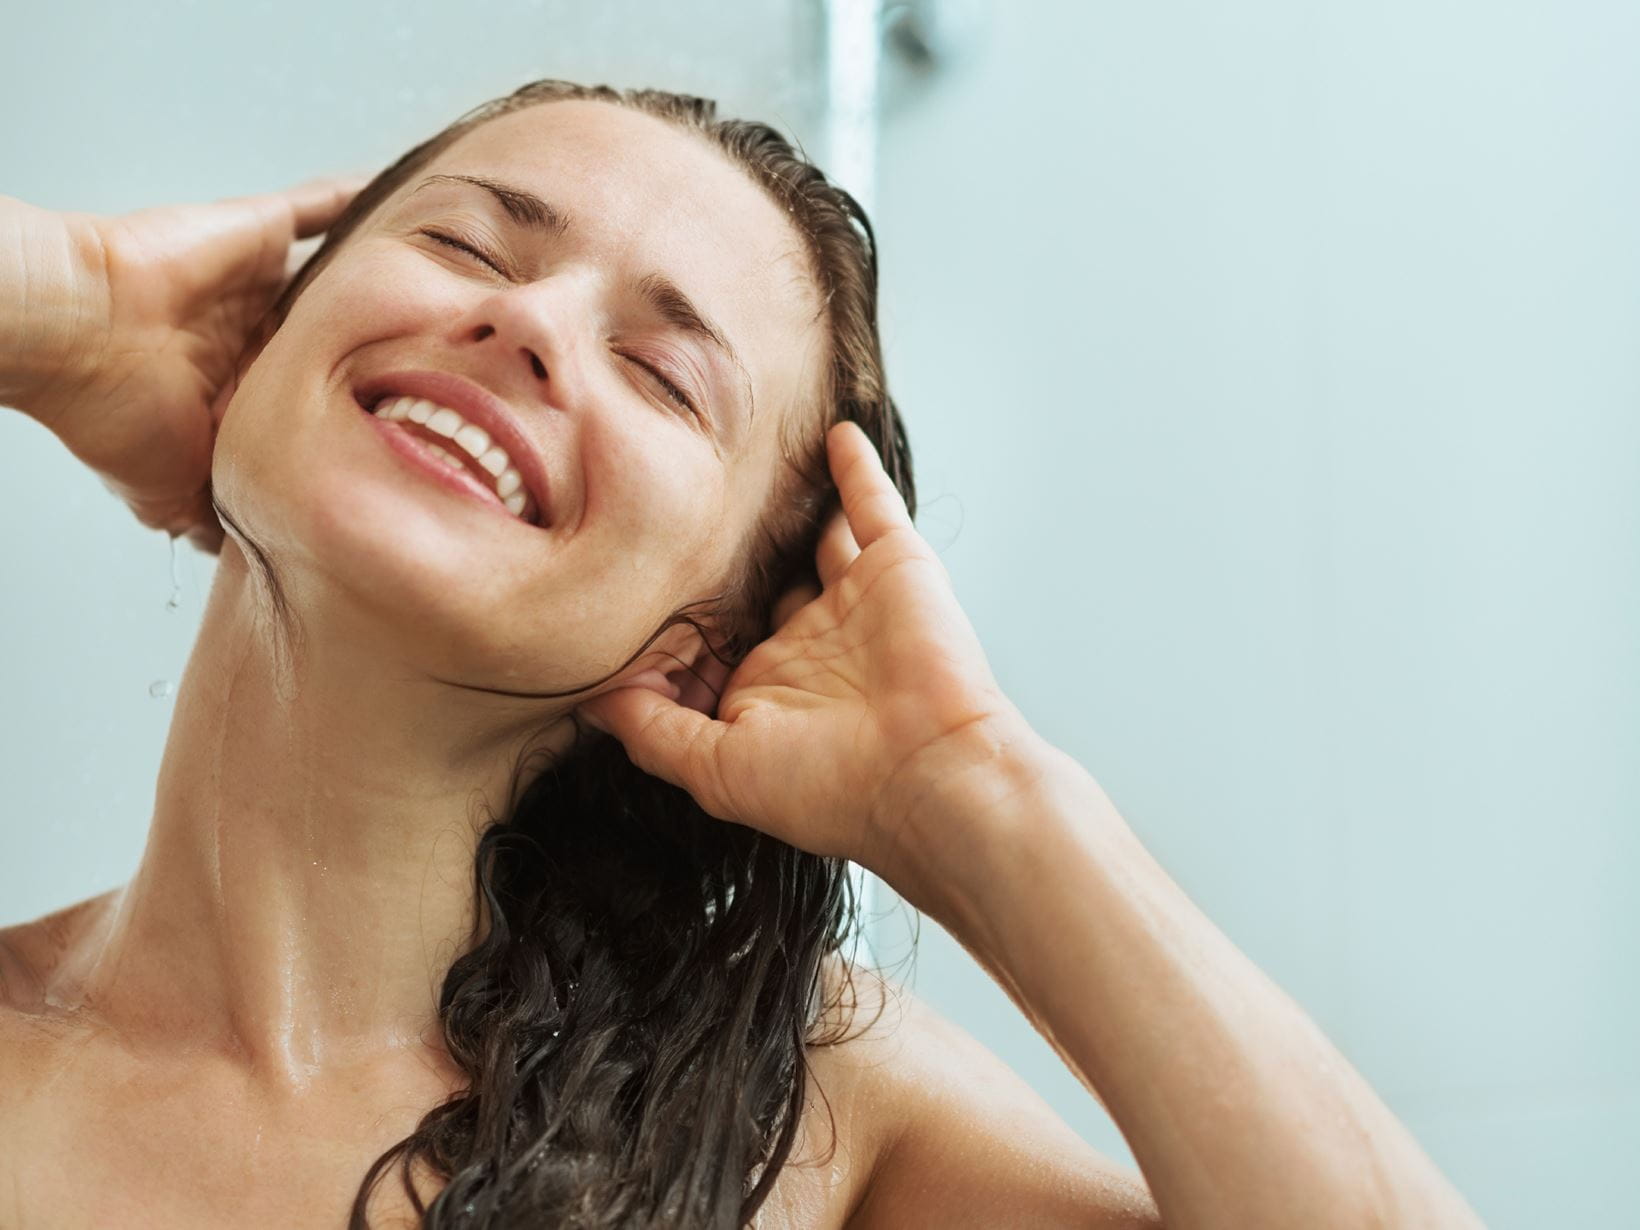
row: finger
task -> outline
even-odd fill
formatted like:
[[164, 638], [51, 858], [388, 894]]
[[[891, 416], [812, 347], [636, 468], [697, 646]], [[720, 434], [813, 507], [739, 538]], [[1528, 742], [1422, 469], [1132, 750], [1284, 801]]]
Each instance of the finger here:
[[355, 197], [370, 181], [371, 177], [363, 174], [314, 178], [278, 194], [288, 202], [294, 212], [296, 238], [307, 238], [326, 230], [342, 213]]
[[802, 582], [788, 589], [777, 601], [771, 614], [769, 632], [776, 632], [797, 612], [820, 595], [821, 588], [809, 582]]
[[291, 280], [323, 242], [322, 237], [314, 236], [292, 243], [289, 248], [286, 257], [284, 276], [286, 281]]
[[139, 251], [143, 258], [171, 270], [170, 277], [185, 305], [204, 295], [214, 302], [230, 287], [272, 285], [282, 273], [284, 257], [292, 238], [291, 207], [275, 196], [232, 198], [211, 203], [149, 208], [108, 221], [111, 228]]
[[832, 516], [822, 534], [817, 547], [816, 568], [823, 586], [831, 588], [861, 552], [846, 515], [840, 508]]
[[219, 555], [226, 535], [220, 526], [195, 526], [188, 531], [186, 536], [191, 545], [203, 553], [211, 555]]
[[199, 208], [189, 229], [194, 249], [193, 259], [226, 275], [229, 270], [249, 267], [272, 282], [288, 278], [290, 251], [295, 241], [314, 237], [329, 227], [368, 180], [361, 176], [317, 179], [288, 190], [228, 198]]
[[855, 540], [862, 550], [885, 534], [895, 530], [915, 528], [902, 496], [886, 473], [875, 447], [860, 426], [851, 420], [845, 420], [831, 427], [827, 434], [829, 463]]
[[148, 529], [159, 530], [178, 536], [202, 520], [199, 496], [180, 496], [173, 494], [153, 494], [106, 474], [98, 474], [99, 479], [105, 488], [125, 503], [141, 524]]
[[225, 538], [225, 532], [213, 506], [207, 498], [203, 503], [202, 511], [198, 520], [187, 532], [187, 538], [194, 547], [207, 554], [218, 555]]
[[716, 746], [728, 726], [645, 687], [623, 687], [581, 703], [575, 711], [589, 724], [620, 740], [630, 760], [645, 772], [688, 791], [708, 811], [719, 815], [723, 794], [713, 772]]

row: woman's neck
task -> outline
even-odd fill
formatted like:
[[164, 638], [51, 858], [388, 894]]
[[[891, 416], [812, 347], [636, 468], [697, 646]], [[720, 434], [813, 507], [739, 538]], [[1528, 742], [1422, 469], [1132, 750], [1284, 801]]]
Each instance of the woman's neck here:
[[540, 706], [529, 716], [518, 702], [432, 680], [382, 637], [365, 612], [303, 606], [302, 634], [293, 640], [274, 630], [270, 604], [232, 541], [224, 549], [199, 635], [180, 685], [159, 777], [149, 838], [138, 872], [60, 970], [46, 994], [54, 1008], [89, 1012], [136, 1047], [193, 1046], [233, 1056], [267, 1083], [293, 1089], [396, 1048], [418, 1058], [443, 1051], [435, 1011], [444, 971], [469, 943], [474, 923], [473, 856], [479, 832], [492, 816], [507, 813], [515, 766], [526, 750], [542, 747]]

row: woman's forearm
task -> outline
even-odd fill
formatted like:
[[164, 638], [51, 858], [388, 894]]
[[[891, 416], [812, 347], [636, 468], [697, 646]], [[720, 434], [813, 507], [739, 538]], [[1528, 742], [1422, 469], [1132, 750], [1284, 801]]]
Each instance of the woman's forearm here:
[[947, 774], [921, 793], [903, 831], [923, 852], [922, 903], [994, 976], [1085, 1084], [1096, 1092], [1125, 1136], [1170, 1230], [1198, 1227], [1478, 1226], [1480, 1222], [1403, 1126], [1303, 1011], [1202, 914], [1143, 848], [1094, 779], [1069, 756], [1030, 736], [1007, 748], [993, 742], [970, 761], [977, 767]]
[[0, 403], [44, 419], [50, 392], [72, 377], [88, 356], [76, 354], [77, 339], [87, 335], [85, 319], [94, 306], [84, 302], [85, 254], [79, 249], [81, 241], [65, 217], [12, 198], [0, 195]]

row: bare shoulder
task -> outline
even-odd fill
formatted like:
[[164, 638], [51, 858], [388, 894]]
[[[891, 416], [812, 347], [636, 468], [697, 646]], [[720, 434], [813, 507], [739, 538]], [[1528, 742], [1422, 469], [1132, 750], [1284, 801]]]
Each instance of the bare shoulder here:
[[839, 1095], [857, 1151], [871, 1153], [846, 1224], [854, 1229], [1026, 1225], [1045, 1227], [1159, 1227], [1162, 1221], [1141, 1176], [1083, 1141], [1020, 1076], [984, 1045], [906, 989], [875, 971], [834, 964], [829, 971], [834, 1001], [822, 1023], [842, 1040], [811, 1047], [811, 1070], [820, 1086]]
[[29, 1015], [41, 1007], [45, 989], [74, 946], [108, 909], [117, 894], [110, 892], [71, 905], [26, 922], [0, 928], [0, 1013]]
[[24, 1220], [17, 1214], [16, 1167], [31, 1145], [49, 1136], [51, 1125], [42, 1119], [42, 1108], [53, 1105], [47, 1091], [57, 1088], [71, 1065], [84, 1032], [72, 1015], [55, 1010], [46, 994], [52, 978], [99, 911], [102, 898], [94, 898], [27, 922], [0, 928], [0, 1085], [7, 1093], [0, 1101], [0, 1188], [5, 1188], [14, 1205], [0, 1204], [0, 1218], [7, 1226]]
[[85, 1042], [96, 1033], [78, 1013], [61, 1008], [48, 994], [59, 974], [73, 961], [116, 900], [115, 892], [86, 900], [26, 922], [0, 928], [0, 1088], [7, 1090], [0, 1102], [0, 1156], [16, 1144], [16, 1133], [37, 1132], [35, 1094], [42, 1094], [62, 1080], [66, 1068], [85, 1055]]

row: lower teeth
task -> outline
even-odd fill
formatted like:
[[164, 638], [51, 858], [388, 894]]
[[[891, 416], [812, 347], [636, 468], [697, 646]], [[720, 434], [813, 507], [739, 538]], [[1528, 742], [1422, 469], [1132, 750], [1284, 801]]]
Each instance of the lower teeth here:
[[[419, 445], [452, 469], [472, 477], [472, 473], [464, 459], [445, 447], [418, 435], [416, 438]], [[503, 505], [507, 507], [509, 512], [514, 511], [506, 500], [502, 500]], [[524, 519], [523, 510], [519, 509], [514, 515]]]
[[431, 442], [424, 442], [424, 447], [431, 451], [452, 468], [465, 471], [466, 467], [464, 462], [449, 450]]

